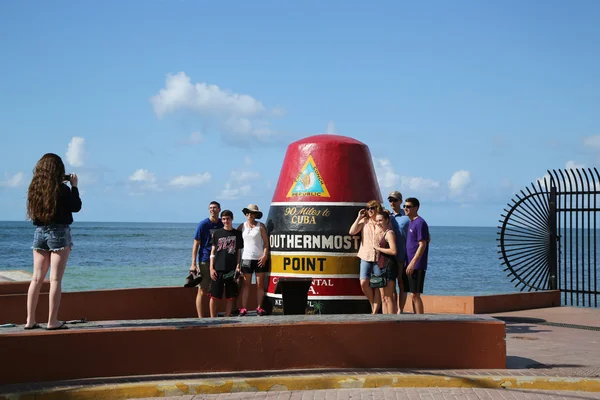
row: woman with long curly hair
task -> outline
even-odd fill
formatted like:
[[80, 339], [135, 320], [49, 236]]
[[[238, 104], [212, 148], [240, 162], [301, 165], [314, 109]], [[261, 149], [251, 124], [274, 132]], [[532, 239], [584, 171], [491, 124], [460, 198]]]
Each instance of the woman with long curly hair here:
[[[65, 168], [62, 160], [57, 154], [47, 153], [37, 162], [33, 172], [33, 177], [28, 189], [27, 202], [27, 215], [36, 227], [33, 242], [33, 275], [28, 292], [26, 329], [35, 329], [41, 327], [36, 321], [36, 310], [40, 291], [46, 275], [51, 265], [49, 301], [49, 315], [46, 329], [51, 330], [67, 328], [64, 322], [58, 321], [58, 314], [62, 290], [61, 283], [73, 242], [72, 241], [70, 226], [73, 221], [72, 213], [80, 211], [82, 204], [77, 186], [78, 178], [76, 174], [65, 175]], [[71, 188], [63, 182], [70, 182]]]
[[370, 303], [372, 312], [374, 314], [378, 313], [381, 302], [381, 297], [378, 290], [373, 290], [370, 286], [370, 278], [378, 261], [375, 247], [380, 241], [382, 233], [377, 229], [376, 216], [383, 210], [380, 202], [376, 200], [372, 200], [367, 203], [366, 209], [361, 209], [356, 219], [349, 230], [349, 235], [354, 235], [361, 234], [361, 240], [359, 250], [357, 255], [360, 259], [360, 282], [361, 288]]

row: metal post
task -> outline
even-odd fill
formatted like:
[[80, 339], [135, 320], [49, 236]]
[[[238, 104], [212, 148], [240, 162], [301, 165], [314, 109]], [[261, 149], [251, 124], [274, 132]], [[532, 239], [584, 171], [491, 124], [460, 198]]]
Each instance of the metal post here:
[[556, 205], [557, 197], [557, 192], [556, 188], [553, 184], [550, 189], [549, 208], [550, 229], [549, 240], [549, 286], [551, 290], [558, 290], [557, 281], [557, 203]]

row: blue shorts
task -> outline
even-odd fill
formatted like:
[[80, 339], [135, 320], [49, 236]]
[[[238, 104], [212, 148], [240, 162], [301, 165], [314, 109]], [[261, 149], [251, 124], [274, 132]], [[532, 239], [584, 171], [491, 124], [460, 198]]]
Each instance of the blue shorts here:
[[388, 266], [388, 267], [383, 269], [383, 273], [382, 274], [382, 269], [376, 264], [373, 270], [372, 274], [376, 276], [381, 276], [379, 275], [385, 274], [386, 278], [391, 281], [395, 281], [398, 277], [398, 270], [397, 266], [393, 265]]
[[34, 233], [34, 238], [32, 248], [33, 250], [50, 251], [59, 251], [69, 247], [73, 246], [71, 230], [69, 225], [50, 225], [46, 226], [37, 226]]
[[373, 272], [373, 268], [377, 266], [377, 262], [371, 262], [365, 261], [361, 259], [360, 262], [360, 278], [361, 280], [368, 279], [370, 278]]

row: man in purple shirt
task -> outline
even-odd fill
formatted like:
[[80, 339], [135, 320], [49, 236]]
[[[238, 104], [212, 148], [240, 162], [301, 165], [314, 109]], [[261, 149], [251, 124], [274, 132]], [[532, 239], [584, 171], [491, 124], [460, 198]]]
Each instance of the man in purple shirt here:
[[420, 295], [423, 291], [425, 275], [427, 269], [428, 255], [429, 229], [427, 223], [418, 214], [420, 204], [418, 199], [410, 197], [406, 199], [404, 203], [404, 208], [406, 216], [410, 218], [406, 242], [406, 259], [407, 265], [403, 272], [403, 282], [404, 290], [411, 292], [413, 308], [416, 314], [424, 314], [423, 302]]

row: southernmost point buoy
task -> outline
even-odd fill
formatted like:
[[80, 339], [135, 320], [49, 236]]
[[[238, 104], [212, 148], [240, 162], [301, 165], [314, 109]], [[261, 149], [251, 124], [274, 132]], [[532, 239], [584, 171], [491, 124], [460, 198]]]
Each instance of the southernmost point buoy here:
[[349, 230], [359, 211], [369, 200], [382, 201], [369, 149], [366, 145], [352, 138], [337, 135], [325, 134], [308, 137], [292, 143], [288, 146], [267, 220], [271, 250], [271, 268], [268, 280], [267, 296], [272, 303], [274, 313], [282, 312], [282, 295], [274, 293], [279, 279], [292, 277], [313, 278], [308, 294], [308, 313], [332, 314], [343, 313], [370, 313], [370, 306], [360, 287], [358, 250], [360, 245], [360, 235], [349, 235]]

